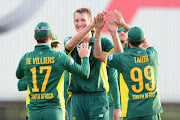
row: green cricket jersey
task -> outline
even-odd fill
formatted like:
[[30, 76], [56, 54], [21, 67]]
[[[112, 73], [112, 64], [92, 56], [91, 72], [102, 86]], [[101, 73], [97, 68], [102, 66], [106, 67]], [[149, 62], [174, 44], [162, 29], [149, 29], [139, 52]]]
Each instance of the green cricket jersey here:
[[120, 74], [120, 89], [121, 99], [122, 117], [132, 118], [137, 117], [151, 115], [159, 113], [162, 113], [163, 111], [159, 98], [157, 86], [158, 78], [158, 54], [156, 50], [152, 47], [150, 47], [146, 49], [142, 47], [137, 47], [139, 48], [132, 48], [126, 51], [125, 53], [113, 54], [108, 55], [106, 61], [107, 65], [111, 67], [116, 68]]
[[[98, 60], [93, 57], [94, 41], [94, 36], [93, 36], [91, 41], [88, 45], [92, 47], [91, 52], [89, 59], [90, 65], [90, 75], [88, 79], [85, 79], [81, 77], [79, 77], [73, 74], [71, 75], [71, 79], [69, 89], [68, 87], [69, 94], [76, 93], [86, 93], [103, 92], [108, 92], [109, 90], [109, 86], [110, 84], [110, 88], [113, 88], [111, 92], [115, 103], [115, 108], [120, 108], [120, 102], [117, 77], [117, 72], [111, 72], [112, 74], [107, 75], [106, 65], [102, 62]], [[102, 50], [108, 52], [113, 49], [113, 44], [109, 39], [105, 38], [101, 38]], [[71, 51], [67, 50], [66, 49], [66, 53], [78, 63], [80, 64], [81, 62], [81, 60], [79, 56], [78, 57], [77, 47], [79, 47], [79, 45], [72, 50]], [[71, 40], [71, 37], [67, 37], [64, 42], [64, 45], [70, 38]], [[110, 80], [108, 77], [109, 76], [112, 75]], [[112, 70], [114, 69], [109, 68]], [[115, 69], [114, 71], [116, 71]], [[109, 83], [108, 82], [109, 79]]]
[[31, 52], [25, 54], [21, 59], [18, 67], [16, 73], [17, 78], [20, 79], [26, 76], [27, 84], [28, 86], [27, 91], [28, 89], [27, 104], [27, 108], [30, 109], [38, 109], [52, 107], [60, 107], [60, 105], [64, 106], [64, 71], [66, 70], [86, 79], [89, 75], [90, 71], [89, 58], [86, 57], [82, 58], [82, 66], [74, 62], [75, 61], [66, 55], [66, 54], [52, 50], [50, 46], [48, 45], [43, 44], [39, 44], [35, 46], [35, 50]]

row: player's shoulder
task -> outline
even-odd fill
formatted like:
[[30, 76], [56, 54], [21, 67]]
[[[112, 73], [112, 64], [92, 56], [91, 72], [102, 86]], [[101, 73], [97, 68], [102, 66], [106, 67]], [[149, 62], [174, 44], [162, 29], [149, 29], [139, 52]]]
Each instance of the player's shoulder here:
[[101, 41], [105, 42], [108, 41], [112, 41], [108, 39], [109, 38], [103, 37], [102, 36]]
[[103, 37], [102, 36], [101, 41], [102, 46], [106, 46], [113, 45], [112, 41], [105, 37]]
[[145, 48], [148, 53], [158, 53], [156, 49], [154, 47], [150, 46], [146, 48]]

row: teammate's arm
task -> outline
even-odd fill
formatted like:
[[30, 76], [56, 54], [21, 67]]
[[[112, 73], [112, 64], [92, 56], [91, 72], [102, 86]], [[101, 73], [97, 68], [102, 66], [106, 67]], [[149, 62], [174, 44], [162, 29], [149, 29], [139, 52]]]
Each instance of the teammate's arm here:
[[101, 41], [100, 36], [101, 38], [101, 31], [106, 21], [104, 18], [104, 17], [103, 13], [99, 13], [94, 19], [94, 26], [96, 30], [94, 42], [94, 52], [93, 50], [94, 56], [95, 58], [103, 62], [105, 62], [106, 56], [110, 53], [106, 52], [102, 52]]
[[114, 45], [114, 49], [110, 52], [113, 53], [122, 53], [123, 51], [122, 45], [121, 45], [119, 37], [118, 32], [117, 33], [118, 28], [115, 22], [114, 23], [115, 19], [115, 15], [114, 12], [109, 11], [111, 12], [108, 14], [108, 22], [106, 22], [106, 26], [112, 37], [112, 38]]
[[74, 61], [73, 59], [66, 55], [66, 57], [65, 68], [70, 72], [74, 74], [84, 78], [88, 78], [90, 73], [90, 68], [89, 59], [91, 48], [91, 46], [89, 47], [88, 43], [84, 43], [80, 45], [80, 49], [78, 49], [78, 53], [82, 60], [82, 65], [80, 65], [75, 62]]
[[20, 61], [19, 64], [19, 65], [16, 71], [16, 77], [19, 79], [23, 78], [25, 76], [23, 71], [24, 57], [25, 56], [23, 56]]
[[146, 48], [150, 46], [150, 45], [145, 38], [143, 42], [143, 47]]
[[122, 12], [119, 12], [115, 9], [114, 11], [116, 15], [117, 19], [114, 21], [118, 27], [119, 28], [124, 28], [127, 32], [130, 28], [130, 27], [127, 23], [126, 24], [123, 17], [121, 13]]
[[119, 116], [120, 118], [120, 112], [121, 114], [120, 107], [120, 94], [118, 82], [118, 74], [116, 69], [109, 67], [107, 68], [108, 74], [108, 79], [110, 87], [110, 92], [112, 96], [115, 107], [113, 114], [113, 120], [114, 118]]
[[94, 23], [93, 22], [91, 23], [82, 30], [79, 32], [69, 40], [65, 43], [65, 49], [70, 50], [72, 50], [74, 48], [79, 44], [80, 44], [80, 43], [89, 31], [92, 30], [93, 26], [94, 28]]
[[26, 77], [24, 77], [18, 81], [18, 89], [19, 91], [23, 91], [27, 90], [27, 86]]

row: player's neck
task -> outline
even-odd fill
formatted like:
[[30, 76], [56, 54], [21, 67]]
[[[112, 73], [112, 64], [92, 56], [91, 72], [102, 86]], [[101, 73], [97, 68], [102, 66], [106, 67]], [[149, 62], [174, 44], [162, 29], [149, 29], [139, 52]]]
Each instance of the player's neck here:
[[127, 42], [123, 42], [122, 45], [122, 46], [124, 49]]
[[142, 44], [141, 44], [137, 46], [135, 46], [131, 44], [129, 44], [130, 49], [131, 48], [135, 48], [142, 47]]

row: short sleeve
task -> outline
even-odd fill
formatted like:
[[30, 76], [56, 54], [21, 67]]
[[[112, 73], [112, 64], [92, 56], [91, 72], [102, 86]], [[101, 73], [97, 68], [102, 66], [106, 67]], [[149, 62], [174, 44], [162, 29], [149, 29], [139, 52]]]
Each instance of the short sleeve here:
[[121, 65], [120, 58], [120, 53], [117, 54], [111, 54], [107, 55], [106, 61], [105, 62], [108, 67], [112, 67], [118, 70], [119, 72], [120, 68], [119, 66]]
[[103, 49], [103, 51], [109, 52], [110, 51], [113, 49], [113, 44], [111, 40], [110, 42], [110, 40], [106, 38], [102, 38], [102, 44], [101, 42]]
[[[73, 37], [68, 37], [64, 39], [64, 46], [65, 46], [67, 41], [71, 39]], [[64, 47], [66, 53], [68, 54], [70, 51], [71, 50], [68, 50]]]

